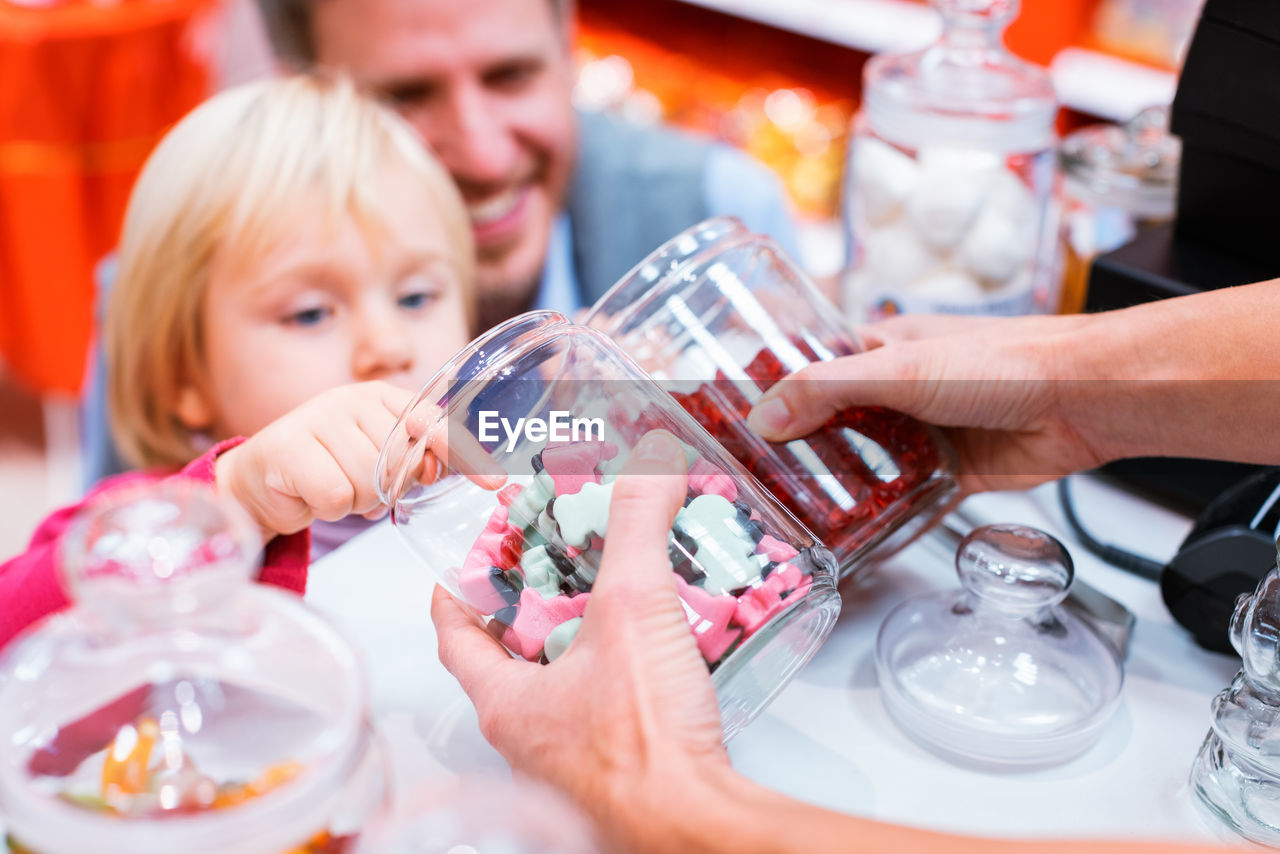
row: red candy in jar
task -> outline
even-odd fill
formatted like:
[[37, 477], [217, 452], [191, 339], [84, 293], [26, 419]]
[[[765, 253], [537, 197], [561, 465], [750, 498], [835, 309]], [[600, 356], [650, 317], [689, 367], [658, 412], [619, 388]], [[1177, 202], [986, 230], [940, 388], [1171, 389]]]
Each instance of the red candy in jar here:
[[942, 511], [955, 488], [953, 452], [938, 431], [898, 412], [876, 407], [848, 408], [806, 438], [788, 443], [769, 443], [748, 429], [745, 419], [753, 404], [777, 381], [810, 363], [857, 353], [862, 349], [841, 316], [770, 239], [750, 233], [738, 220], [718, 217], [693, 227], [666, 243], [635, 268], [595, 305], [586, 322], [611, 336], [656, 379], [709, 432], [833, 552], [844, 578], [894, 551]]

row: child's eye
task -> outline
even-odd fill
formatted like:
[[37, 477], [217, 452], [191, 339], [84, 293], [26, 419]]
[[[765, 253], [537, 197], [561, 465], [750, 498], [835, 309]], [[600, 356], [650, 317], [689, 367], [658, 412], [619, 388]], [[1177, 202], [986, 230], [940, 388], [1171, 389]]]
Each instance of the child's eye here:
[[408, 309], [419, 309], [428, 305], [436, 299], [436, 294], [429, 291], [419, 291], [401, 295], [398, 299], [398, 305], [403, 308]]
[[323, 307], [314, 307], [291, 313], [284, 318], [284, 322], [289, 325], [308, 327], [317, 325], [329, 317], [332, 313], [331, 309]]

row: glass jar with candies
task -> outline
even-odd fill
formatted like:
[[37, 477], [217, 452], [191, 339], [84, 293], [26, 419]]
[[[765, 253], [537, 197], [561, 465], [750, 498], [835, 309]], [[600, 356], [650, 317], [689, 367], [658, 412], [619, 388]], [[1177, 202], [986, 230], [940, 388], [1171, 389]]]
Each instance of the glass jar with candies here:
[[748, 428], [745, 418], [756, 401], [777, 381], [810, 363], [858, 353], [862, 348], [843, 318], [771, 239], [751, 233], [736, 219], [718, 217], [694, 226], [666, 243], [638, 265], [594, 306], [586, 322], [606, 332], [656, 379], [769, 490], [832, 550], [844, 578], [891, 554], [940, 513], [955, 490], [953, 450], [937, 430], [894, 411], [872, 407], [847, 408], [810, 436], [785, 443], [767, 442]]
[[[452, 359], [410, 404], [385, 445], [376, 471], [380, 493], [407, 542], [454, 593], [483, 615], [491, 630], [511, 652], [531, 661], [553, 661], [567, 651], [583, 621], [608, 536], [614, 482], [638, 441], [651, 430], [669, 430], [685, 447], [688, 491], [667, 538], [675, 586], [719, 696], [726, 740], [747, 724], [817, 650], [840, 610], [831, 553], [630, 358], [604, 335], [553, 312], [530, 312], [491, 330]], [[446, 438], [449, 476], [424, 487], [433, 478], [441, 437]]]
[[261, 541], [255, 525], [238, 509], [195, 482], [169, 482], [108, 494], [77, 518], [63, 545], [63, 572], [74, 606], [39, 623], [7, 648], [0, 663], [0, 801], [7, 851], [28, 854], [333, 854], [352, 850], [361, 824], [385, 802], [386, 776], [366, 719], [366, 691], [355, 653], [329, 625], [291, 594], [249, 582]]
[[851, 244], [846, 296], [849, 312], [859, 320], [872, 320], [900, 313], [1020, 314], [1056, 308], [1056, 238], [1053, 205], [1056, 98], [1046, 70], [1011, 55], [1002, 44], [1003, 30], [1017, 14], [1019, 0], [930, 0], [944, 20], [940, 41], [919, 52], [876, 56], [864, 66], [863, 107], [854, 122], [844, 206]]

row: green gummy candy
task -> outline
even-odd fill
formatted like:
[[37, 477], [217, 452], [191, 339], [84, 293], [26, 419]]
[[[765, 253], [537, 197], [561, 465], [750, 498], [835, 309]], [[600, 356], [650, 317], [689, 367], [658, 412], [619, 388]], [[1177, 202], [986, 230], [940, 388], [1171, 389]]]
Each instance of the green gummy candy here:
[[546, 638], [544, 644], [544, 653], [548, 661], [554, 661], [565, 652], [575, 637], [582, 622], [582, 617], [575, 617], [564, 622], [553, 628]]
[[519, 493], [508, 509], [508, 519], [510, 524], [523, 528], [533, 525], [550, 500], [554, 497], [554, 481], [545, 470], [535, 475], [530, 484]]
[[563, 546], [563, 538], [558, 530], [556, 521], [545, 508], [538, 515], [536, 522], [534, 524], [534, 529], [539, 533], [546, 543]]
[[546, 549], [545, 544], [525, 550], [521, 557], [520, 566], [525, 586], [535, 588], [546, 600], [559, 594], [560, 575]]
[[707, 575], [702, 587], [715, 594], [724, 593], [747, 585], [759, 577], [760, 571], [754, 541], [738, 520], [737, 511], [731, 502], [717, 494], [704, 494], [696, 497], [676, 515], [674, 526], [695, 540], [697, 544], [695, 559]]
[[578, 493], [558, 497], [554, 505], [554, 515], [561, 536], [567, 544], [579, 548], [585, 547], [593, 535], [606, 536], [609, 508], [612, 492], [612, 484], [604, 485], [586, 482]]
[[684, 450], [686, 465], [686, 470], [690, 469], [697, 460], [701, 458], [701, 454], [689, 444], [679, 440]]

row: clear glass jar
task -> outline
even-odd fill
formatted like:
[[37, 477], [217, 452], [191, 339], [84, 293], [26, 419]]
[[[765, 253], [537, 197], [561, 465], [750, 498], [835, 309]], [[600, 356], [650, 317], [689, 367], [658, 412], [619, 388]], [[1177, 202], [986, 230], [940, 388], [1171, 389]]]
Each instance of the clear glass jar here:
[[[613, 479], [642, 435], [653, 429], [667, 429], [686, 445], [690, 490], [668, 541], [678, 589], [719, 695], [726, 740], [752, 719], [816, 650], [831, 629], [839, 609], [832, 555], [614, 343], [596, 330], [574, 324], [555, 312], [530, 312], [492, 329], [452, 359], [409, 405], [384, 447], [376, 470], [380, 493], [401, 533], [450, 590], [479, 611], [509, 650], [531, 661], [553, 660], [565, 651], [579, 627], [602, 556]], [[425, 487], [420, 482], [427, 449], [443, 432], [448, 441], [449, 468], [456, 475]], [[495, 474], [506, 477], [501, 490], [482, 488]]]
[[1063, 176], [1061, 234], [1063, 268], [1059, 312], [1076, 313], [1084, 308], [1089, 272], [1093, 259], [1128, 242], [1144, 229], [1172, 221], [1175, 214], [1181, 145], [1179, 139], [1168, 132], [1169, 113], [1166, 107], [1150, 107], [1122, 126], [1102, 124], [1083, 128], [1064, 138], [1060, 150], [1060, 163]]
[[945, 23], [940, 41], [921, 52], [876, 56], [864, 68], [863, 107], [854, 120], [846, 187], [845, 218], [850, 237], [850, 263], [846, 286], [847, 309], [859, 322], [907, 312], [1022, 314], [1056, 307], [1054, 274], [1055, 228], [1052, 218], [1056, 100], [1047, 72], [1008, 53], [1002, 43], [1002, 31], [1017, 14], [1018, 0], [931, 0]]
[[81, 515], [63, 542], [62, 571], [75, 606], [47, 619], [14, 642], [0, 660], [0, 804], [10, 851], [44, 854], [283, 854], [331, 854], [349, 849], [361, 824], [385, 798], [384, 770], [366, 721], [366, 691], [355, 653], [333, 629], [292, 594], [250, 582], [261, 535], [238, 507], [221, 502], [202, 484], [172, 481], [106, 495]]
[[605, 332], [628, 352], [834, 553], [843, 578], [895, 551], [942, 511], [955, 489], [953, 451], [938, 431], [900, 413], [868, 407], [847, 409], [807, 438], [785, 443], [767, 443], [745, 425], [751, 406], [778, 380], [810, 363], [857, 353], [862, 349], [844, 319], [771, 239], [751, 233], [734, 218], [717, 218], [696, 225], [661, 246], [601, 298], [585, 321]]
[[[1242, 667], [1228, 687], [1215, 697], [1211, 705], [1211, 727], [1191, 768], [1190, 784], [1202, 803], [1227, 826], [1247, 839], [1268, 846], [1280, 846], [1280, 572], [1274, 567], [1259, 583], [1254, 594], [1239, 596], [1228, 633], [1233, 647], [1242, 657]], [[1280, 567], [1280, 542], [1276, 563]]]

